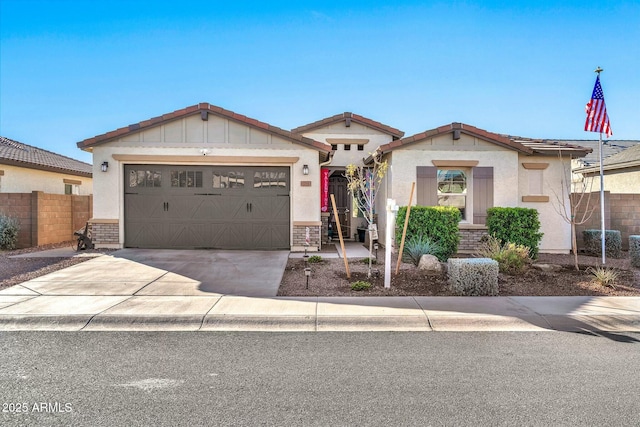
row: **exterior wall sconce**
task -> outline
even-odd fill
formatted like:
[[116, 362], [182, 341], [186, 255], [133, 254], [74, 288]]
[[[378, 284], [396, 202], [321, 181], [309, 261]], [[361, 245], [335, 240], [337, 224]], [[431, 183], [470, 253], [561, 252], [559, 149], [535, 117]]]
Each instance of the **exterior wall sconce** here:
[[303, 175], [308, 175], [309, 173], [309, 166], [305, 164], [304, 166], [303, 164]]
[[109, 165], [107, 161], [104, 161], [101, 165], [101, 171], [103, 172], [107, 172]]

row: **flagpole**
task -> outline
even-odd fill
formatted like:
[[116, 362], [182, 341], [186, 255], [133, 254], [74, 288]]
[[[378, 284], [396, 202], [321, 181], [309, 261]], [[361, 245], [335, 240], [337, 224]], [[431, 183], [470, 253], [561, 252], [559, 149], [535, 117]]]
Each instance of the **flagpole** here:
[[602, 134], [600, 131], [599, 136], [599, 153], [600, 175], [600, 205], [601, 227], [601, 242], [602, 264], [604, 265], [606, 262], [605, 249], [605, 224], [604, 191], [604, 181], [603, 166], [602, 143]]

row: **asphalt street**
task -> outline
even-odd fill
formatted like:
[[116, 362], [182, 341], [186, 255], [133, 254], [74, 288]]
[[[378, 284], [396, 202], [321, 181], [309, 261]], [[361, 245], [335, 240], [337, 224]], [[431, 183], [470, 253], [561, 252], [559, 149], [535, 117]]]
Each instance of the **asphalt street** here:
[[0, 332], [3, 361], [0, 365], [1, 425], [163, 426], [192, 425], [409, 425], [432, 426], [523, 425], [640, 426], [640, 333], [496, 332], [442, 333], [354, 332], [301, 333], [215, 332]]

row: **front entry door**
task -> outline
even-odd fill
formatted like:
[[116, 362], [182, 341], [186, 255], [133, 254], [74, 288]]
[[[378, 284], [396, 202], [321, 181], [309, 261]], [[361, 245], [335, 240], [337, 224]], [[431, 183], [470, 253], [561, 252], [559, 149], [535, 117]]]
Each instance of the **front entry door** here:
[[[329, 181], [329, 193], [334, 195], [342, 232], [344, 238], [350, 238], [352, 234], [351, 231], [351, 222], [350, 199], [347, 187], [347, 180], [344, 176], [340, 175], [336, 171], [336, 175], [330, 176]], [[335, 219], [332, 214], [332, 228], [334, 232], [333, 236], [337, 238], [337, 227]]]

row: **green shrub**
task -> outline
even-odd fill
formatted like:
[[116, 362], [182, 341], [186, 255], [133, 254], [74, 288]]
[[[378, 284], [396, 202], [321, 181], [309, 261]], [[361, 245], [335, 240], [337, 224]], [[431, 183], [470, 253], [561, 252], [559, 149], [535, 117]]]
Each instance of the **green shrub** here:
[[414, 263], [413, 264], [417, 266], [419, 264], [421, 256], [427, 254], [436, 256], [443, 251], [442, 250], [439, 244], [432, 241], [427, 237], [422, 235], [414, 235], [405, 242], [403, 253], [403, 260]]
[[543, 235], [539, 230], [541, 226], [539, 221], [538, 212], [536, 209], [514, 207], [515, 208], [496, 207], [487, 209], [487, 217], [486, 224], [488, 228], [488, 233], [496, 238], [503, 244], [509, 242], [529, 248], [529, 253], [532, 259], [536, 259], [538, 254], [538, 247]]
[[[622, 258], [622, 240], [620, 231], [616, 230], [605, 230], [605, 256], [613, 258]], [[602, 256], [601, 239], [601, 230], [593, 229], [583, 230], [583, 239], [585, 252], [589, 255], [596, 256]]]
[[[458, 224], [461, 218], [461, 213], [457, 208], [453, 207], [435, 206], [437, 207], [412, 206], [406, 236], [407, 241], [416, 236], [424, 236], [440, 247], [439, 253], [433, 253], [439, 260], [444, 262], [451, 256], [457, 252], [460, 237], [459, 234]], [[399, 210], [396, 221], [396, 227], [400, 230], [396, 234], [396, 238], [399, 244], [402, 234], [402, 230], [406, 216], [407, 206], [402, 206]]]
[[322, 257], [318, 255], [313, 255], [308, 258], [307, 262], [312, 263], [319, 263], [323, 261]]
[[350, 285], [351, 290], [358, 291], [367, 290], [371, 288], [371, 283], [367, 281], [356, 281]]
[[450, 258], [448, 261], [448, 279], [450, 290], [457, 295], [472, 296], [489, 296], [498, 295], [498, 277], [499, 267], [497, 261], [487, 258]]
[[631, 261], [631, 264], [633, 267], [640, 268], [640, 235], [633, 235], [629, 237], [629, 253]]
[[18, 237], [18, 234], [20, 227], [18, 220], [16, 218], [10, 217], [4, 214], [0, 213], [0, 249], [15, 249]]
[[521, 272], [524, 268], [531, 260], [528, 247], [521, 245], [517, 245], [510, 242], [503, 244], [494, 236], [487, 236], [481, 243], [478, 249], [477, 256], [492, 259], [498, 262], [499, 266], [499, 271], [505, 273], [513, 274]]
[[590, 274], [594, 276], [592, 281], [606, 287], [610, 287], [615, 289], [615, 284], [620, 273], [616, 270], [604, 267], [598, 266], [596, 267], [589, 267], [587, 270]]

